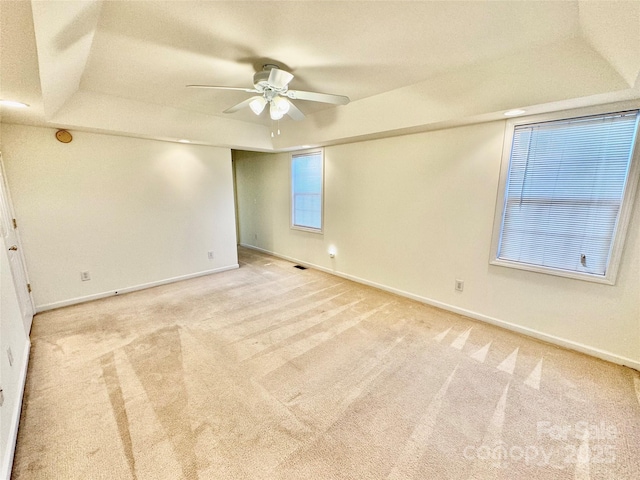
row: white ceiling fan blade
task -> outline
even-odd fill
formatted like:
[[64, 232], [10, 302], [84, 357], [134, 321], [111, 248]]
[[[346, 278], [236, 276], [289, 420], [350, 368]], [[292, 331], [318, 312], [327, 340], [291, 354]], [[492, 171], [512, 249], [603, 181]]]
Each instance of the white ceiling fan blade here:
[[257, 97], [251, 97], [247, 99], [225, 110], [223, 113], [233, 113], [245, 107], [249, 106], [249, 104]]
[[302, 120], [306, 117], [305, 116], [293, 103], [289, 101], [289, 105], [290, 105], [289, 109], [287, 113], [292, 119], [298, 121]]
[[236, 87], [219, 86], [209, 85], [186, 85], [187, 88], [205, 88], [209, 89], [230, 90], [241, 91], [249, 93], [262, 93], [255, 89]]
[[269, 75], [268, 82], [271, 86], [277, 89], [280, 89], [286, 86], [294, 77], [291, 73], [276, 68], [272, 68]]
[[345, 105], [349, 103], [350, 99], [346, 96], [304, 91], [294, 90], [289, 90], [283, 94], [292, 99], [306, 100], [318, 102], [334, 104], [339, 105]]

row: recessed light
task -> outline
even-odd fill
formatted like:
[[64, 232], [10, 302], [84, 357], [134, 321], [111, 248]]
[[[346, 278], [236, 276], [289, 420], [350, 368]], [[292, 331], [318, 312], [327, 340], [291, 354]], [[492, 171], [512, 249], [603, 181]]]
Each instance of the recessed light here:
[[311, 145], [302, 145], [300, 148], [306, 149], [307, 148], [311, 148]]
[[521, 109], [515, 109], [507, 111], [503, 114], [506, 116], [517, 116], [526, 113], [526, 111]]
[[30, 106], [26, 104], [21, 102], [10, 100], [0, 100], [0, 105], [13, 108], [26, 108]]
[[179, 143], [184, 143], [186, 144], [191, 143], [190, 140], [182, 139], [178, 140]]

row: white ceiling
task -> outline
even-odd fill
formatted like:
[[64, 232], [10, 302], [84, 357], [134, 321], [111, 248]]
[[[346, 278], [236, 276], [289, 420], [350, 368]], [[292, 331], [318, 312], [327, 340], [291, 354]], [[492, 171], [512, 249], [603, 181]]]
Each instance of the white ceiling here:
[[[170, 140], [186, 138], [199, 143], [257, 150], [285, 149], [307, 144], [326, 144], [499, 118], [506, 109], [525, 108], [531, 113], [571, 107], [640, 98], [640, 1], [610, 2], [372, 1], [250, 1], [5, 1], [1, 1], [0, 98], [24, 101], [32, 106], [27, 111], [2, 110], [2, 121], [97, 131]], [[290, 88], [348, 95], [353, 102], [339, 107], [296, 100], [296, 104], [308, 117], [299, 123], [287, 118], [274, 126], [265, 113], [259, 118], [247, 110], [228, 115], [221, 112], [248, 97], [244, 92], [186, 89], [188, 83], [251, 87], [253, 73], [265, 63], [275, 63], [296, 75]], [[279, 127], [283, 134], [271, 139], [271, 132]]]

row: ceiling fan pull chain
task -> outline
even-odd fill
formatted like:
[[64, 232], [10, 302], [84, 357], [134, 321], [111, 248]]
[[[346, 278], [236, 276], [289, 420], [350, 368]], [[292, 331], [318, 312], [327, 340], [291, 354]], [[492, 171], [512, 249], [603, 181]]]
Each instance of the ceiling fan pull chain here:
[[271, 123], [271, 138], [273, 138], [277, 135], [278, 137], [281, 133], [279, 126], [279, 124], [280, 120], [273, 120], [272, 118]]

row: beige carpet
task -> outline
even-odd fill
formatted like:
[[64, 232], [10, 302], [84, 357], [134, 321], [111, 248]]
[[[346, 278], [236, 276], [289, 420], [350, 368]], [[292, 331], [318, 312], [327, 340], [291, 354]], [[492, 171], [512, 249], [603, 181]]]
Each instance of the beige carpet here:
[[577, 479], [640, 479], [640, 408], [636, 392], [640, 384], [638, 372], [575, 353], [310, 269], [302, 271], [285, 261], [241, 248], [241, 269], [40, 314], [34, 319], [31, 360], [13, 474], [14, 479]]

